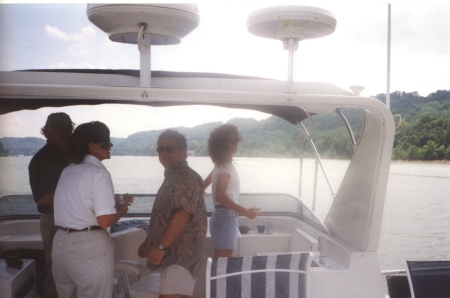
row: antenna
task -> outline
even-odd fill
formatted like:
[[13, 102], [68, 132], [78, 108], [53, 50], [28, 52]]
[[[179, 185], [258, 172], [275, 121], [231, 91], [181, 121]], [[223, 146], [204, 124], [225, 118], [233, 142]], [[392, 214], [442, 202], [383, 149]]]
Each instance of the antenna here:
[[249, 32], [257, 36], [273, 39], [277, 39], [282, 41], [284, 50], [288, 50], [288, 68], [287, 93], [292, 94], [293, 77], [294, 53], [298, 48], [299, 41], [306, 39], [311, 39], [326, 36], [334, 32], [336, 25], [336, 19], [332, 13], [323, 9], [306, 6], [278, 6], [258, 10], [250, 14], [247, 21], [247, 27]]
[[391, 46], [391, 4], [388, 4], [388, 23], [387, 52], [387, 81], [386, 100], [386, 105], [390, 110], [390, 66]]
[[359, 96], [358, 95], [366, 88], [363, 86], [357, 85], [353, 85], [349, 87], [352, 91], [354, 94], [355, 95]]
[[200, 20], [198, 8], [196, 4], [88, 4], [86, 13], [90, 21], [106, 33], [108, 34], [111, 41], [132, 44], [137, 44], [140, 54], [140, 87], [151, 87], [151, 59], [150, 57], [152, 45], [168, 45], [179, 44], [182, 38], [195, 29], [198, 25]]

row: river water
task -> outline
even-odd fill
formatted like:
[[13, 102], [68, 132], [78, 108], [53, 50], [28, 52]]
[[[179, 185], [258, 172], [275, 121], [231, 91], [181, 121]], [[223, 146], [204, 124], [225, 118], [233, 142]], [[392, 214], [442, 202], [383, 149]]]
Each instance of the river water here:
[[[393, 269], [404, 268], [404, 260], [450, 260], [450, 163], [410, 162], [393, 162], [391, 165], [379, 247], [379, 255], [382, 269]], [[286, 158], [235, 158], [235, 162], [241, 181], [241, 192], [246, 193], [256, 192], [285, 193], [299, 196], [300, 186], [299, 160]], [[116, 193], [156, 193], [163, 179], [163, 168], [156, 157], [115, 156], [103, 162], [112, 175]], [[0, 196], [8, 194], [30, 194], [27, 167], [31, 157], [2, 157], [0, 161]], [[311, 208], [313, 204], [313, 178], [314, 160], [305, 159], [300, 198]], [[348, 161], [336, 160], [324, 160], [323, 163], [333, 191], [336, 192], [348, 165]], [[326, 217], [332, 198], [328, 185], [323, 178], [320, 173], [315, 211], [322, 220]], [[188, 162], [202, 177], [206, 177], [213, 167], [208, 157], [189, 157]]]

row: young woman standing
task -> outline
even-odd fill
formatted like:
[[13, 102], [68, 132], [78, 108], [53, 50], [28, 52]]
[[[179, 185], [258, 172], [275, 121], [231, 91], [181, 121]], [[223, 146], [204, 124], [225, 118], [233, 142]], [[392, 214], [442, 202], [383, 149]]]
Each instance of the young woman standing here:
[[239, 199], [240, 183], [239, 177], [235, 167], [232, 162], [232, 157], [237, 151], [238, 145], [240, 138], [237, 127], [231, 124], [224, 124], [214, 129], [210, 134], [208, 141], [208, 152], [215, 166], [213, 170], [205, 180], [205, 188], [212, 184], [212, 193], [215, 209], [211, 217], [210, 225], [210, 229], [212, 240], [214, 247], [214, 257], [231, 257], [236, 247], [238, 232], [238, 216], [243, 215], [252, 220], [260, 214], [259, 208], [246, 208], [238, 204]]

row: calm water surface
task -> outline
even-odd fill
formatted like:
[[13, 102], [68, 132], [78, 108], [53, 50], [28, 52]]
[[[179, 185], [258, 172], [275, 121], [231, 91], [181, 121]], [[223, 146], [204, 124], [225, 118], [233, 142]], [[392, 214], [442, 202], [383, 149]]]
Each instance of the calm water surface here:
[[[405, 268], [403, 263], [405, 259], [438, 260], [450, 259], [450, 163], [402, 162], [392, 162], [385, 204], [379, 250], [380, 263], [383, 269], [392, 269]], [[241, 179], [241, 192], [272, 192], [286, 193], [298, 196], [300, 189], [299, 159], [261, 158], [235, 158], [235, 163]], [[112, 175], [116, 193], [156, 193], [163, 180], [163, 168], [156, 157], [125, 157], [113, 156], [111, 160], [105, 160], [104, 163]], [[11, 194], [30, 194], [27, 168], [31, 157], [5, 157], [0, 159], [0, 195]], [[305, 159], [300, 198], [309, 206], [313, 206], [313, 178], [314, 160]], [[323, 160], [324, 165], [334, 192], [336, 192], [349, 161]], [[323, 181], [318, 184], [316, 212], [321, 220], [325, 218], [332, 200], [332, 196], [327, 183]], [[207, 176], [213, 167], [208, 157], [189, 157], [188, 164], [203, 177]], [[323, 180], [323, 175], [319, 174], [319, 179]]]

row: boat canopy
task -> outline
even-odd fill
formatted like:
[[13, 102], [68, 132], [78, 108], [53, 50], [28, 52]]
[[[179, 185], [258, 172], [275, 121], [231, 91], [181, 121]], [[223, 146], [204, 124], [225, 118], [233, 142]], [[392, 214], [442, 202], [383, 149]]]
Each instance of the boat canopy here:
[[21, 110], [77, 105], [116, 104], [133, 104], [155, 106], [196, 105], [209, 105], [260, 111], [275, 115], [295, 124], [317, 113], [325, 113], [343, 109], [361, 109], [365, 111], [365, 121], [364, 128], [351, 161], [324, 223], [327, 228], [332, 234], [345, 242], [362, 251], [377, 251], [395, 129], [392, 115], [389, 110], [383, 103], [376, 99], [357, 95], [327, 83], [293, 82], [291, 93], [287, 92], [286, 82], [260, 78], [218, 74], [172, 72], [152, 71], [152, 87], [140, 87], [139, 82], [139, 71], [131, 70], [29, 70], [25, 71], [0, 72], [0, 114]]
[[[0, 114], [4, 114], [25, 109], [38, 109], [42, 107], [58, 107], [75, 105], [122, 104], [135, 104], [155, 106], [206, 104], [231, 108], [248, 109], [263, 112], [277, 116], [295, 124], [314, 114], [292, 105], [269, 104], [262, 103], [265, 93], [285, 93], [286, 83], [276, 80], [264, 79], [253, 77], [211, 73], [199, 73], [152, 71], [152, 88], [139, 87], [139, 70], [66, 69], [43, 69], [41, 70], [28, 70], [9, 72], [0, 72], [0, 86], [2, 86], [0, 93]], [[193, 101], [185, 102], [152, 100], [150, 94], [153, 90], [162, 88], [185, 90], [201, 90], [229, 92], [231, 98], [233, 92], [253, 92], [261, 93], [261, 101], [257, 101], [253, 104], [241, 99], [235, 103], [217, 101], [217, 102], [200, 103]], [[351, 95], [351, 93], [328, 83], [316, 83], [294, 82], [294, 94], [325, 95]], [[68, 94], [70, 88], [73, 92], [77, 88], [91, 89], [105, 87], [133, 87], [136, 91], [143, 91], [136, 98], [120, 97], [119, 94], [110, 96], [74, 95]], [[51, 97], [51, 90], [61, 90]]]

